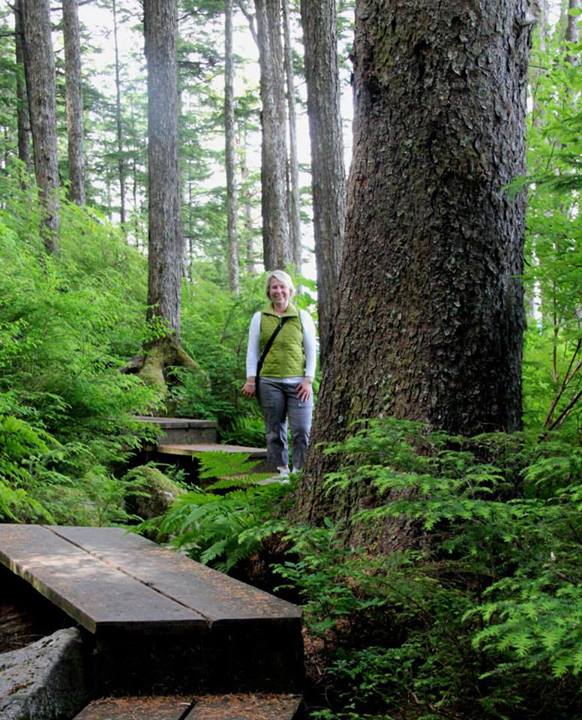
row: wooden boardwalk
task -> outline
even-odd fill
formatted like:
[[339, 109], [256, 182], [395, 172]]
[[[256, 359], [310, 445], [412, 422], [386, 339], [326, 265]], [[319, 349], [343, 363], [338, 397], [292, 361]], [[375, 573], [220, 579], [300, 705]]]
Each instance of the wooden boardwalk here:
[[196, 457], [206, 453], [217, 452], [229, 454], [243, 454], [256, 463], [253, 472], [264, 472], [267, 468], [267, 452], [265, 448], [261, 448], [217, 443], [217, 424], [212, 421], [187, 418], [173, 418], [140, 416], [135, 419], [160, 428], [161, 434], [156, 445], [148, 445], [145, 449], [146, 459], [152, 459], [159, 462], [173, 464], [184, 469], [188, 474], [192, 473], [195, 479], [200, 463]]
[[[245, 702], [243, 693], [276, 694], [270, 702], [297, 706], [303, 678], [303, 656], [300, 610], [295, 606], [235, 580], [119, 528], [103, 528], [0, 524], [0, 562], [82, 626], [92, 649], [90, 673], [94, 679], [96, 696], [160, 695], [198, 694], [199, 700], [184, 718], [246, 718], [246, 714], [228, 714], [228, 707]], [[223, 713], [212, 715], [215, 698], [201, 701], [206, 693], [223, 694]], [[82, 720], [104, 715], [79, 715]], [[134, 717], [120, 713], [112, 718]], [[279, 718], [295, 717], [285, 712]], [[181, 716], [168, 715], [174, 720]]]

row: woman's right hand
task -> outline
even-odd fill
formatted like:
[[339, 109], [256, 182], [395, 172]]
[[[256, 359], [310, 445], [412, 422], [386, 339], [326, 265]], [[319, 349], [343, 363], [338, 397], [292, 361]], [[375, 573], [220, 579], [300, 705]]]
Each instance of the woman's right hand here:
[[253, 378], [247, 378], [247, 379], [242, 389], [242, 393], [247, 397], [254, 397], [256, 393], [256, 380]]

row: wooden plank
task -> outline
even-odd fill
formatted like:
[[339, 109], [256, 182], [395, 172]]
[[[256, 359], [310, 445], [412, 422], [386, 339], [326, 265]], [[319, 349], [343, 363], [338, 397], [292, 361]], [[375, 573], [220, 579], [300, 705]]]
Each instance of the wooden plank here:
[[187, 720], [293, 720], [299, 711], [302, 701], [299, 695], [259, 694], [231, 694], [200, 697], [195, 698], [196, 702], [191, 713], [187, 716]]
[[303, 649], [299, 608], [214, 571], [120, 528], [86, 528], [0, 524], [0, 561], [94, 634], [92, 661], [95, 685], [100, 695], [140, 695], [155, 688], [158, 693], [296, 692], [303, 684]]
[[158, 452], [170, 455], [191, 456], [195, 453], [214, 452], [235, 453], [248, 454], [253, 459], [266, 458], [267, 454], [266, 449], [241, 446], [212, 443], [176, 444], [163, 443], [157, 446]]
[[73, 720], [176, 720], [188, 710], [193, 698], [186, 696], [175, 696], [141, 697], [131, 696], [118, 698], [106, 698], [93, 701], [76, 716]]
[[[301, 705], [301, 697], [297, 695], [283, 694], [229, 694], [225, 695], [199, 695], [192, 697], [185, 696], [137, 697], [107, 698], [93, 701], [73, 720], [177, 720], [181, 717], [185, 720], [294, 720]], [[189, 706], [193, 703], [193, 707], [188, 711]]]
[[298, 622], [301, 616], [301, 610], [296, 606], [195, 562], [181, 554], [166, 549], [140, 536], [128, 533], [120, 528], [62, 527], [50, 528], [56, 533], [105, 563], [137, 578], [162, 595], [204, 616], [211, 624], [222, 621], [269, 620]]
[[142, 416], [136, 416], [136, 419], [140, 421], [157, 425], [163, 428], [178, 428], [182, 429], [193, 428], [198, 428], [203, 429], [210, 428], [214, 429], [218, 427], [215, 421], [186, 418], [172, 418], [164, 417]]
[[207, 619], [190, 607], [186, 607], [167, 597], [130, 574], [100, 559], [44, 526], [0, 524], [0, 562], [28, 582], [38, 591], [93, 634], [100, 628], [113, 628], [117, 626], [133, 630], [163, 628], [168, 631], [207, 626]]

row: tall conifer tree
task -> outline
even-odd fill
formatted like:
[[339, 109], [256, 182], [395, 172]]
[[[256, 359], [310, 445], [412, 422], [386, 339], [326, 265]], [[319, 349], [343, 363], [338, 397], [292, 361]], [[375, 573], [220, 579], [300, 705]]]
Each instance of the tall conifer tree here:
[[346, 435], [353, 420], [388, 415], [426, 421], [437, 428], [465, 434], [521, 428], [521, 369], [524, 316], [522, 283], [525, 195], [512, 196], [505, 185], [524, 172], [524, 126], [530, 26], [527, 0], [449, 0], [436, 12], [429, 0], [357, 0], [354, 55], [355, 114], [354, 155], [349, 182], [346, 238], [332, 345], [319, 396], [312, 454], [305, 471], [302, 501], [307, 516], [320, 517], [327, 512], [322, 483], [327, 461], [316, 444]]

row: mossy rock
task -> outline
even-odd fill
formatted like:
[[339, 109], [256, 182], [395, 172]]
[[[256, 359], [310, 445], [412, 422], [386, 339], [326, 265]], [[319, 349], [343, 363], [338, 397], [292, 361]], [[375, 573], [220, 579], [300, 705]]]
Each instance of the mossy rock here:
[[179, 495], [185, 493], [184, 489], [155, 466], [145, 465], [133, 469], [127, 474], [125, 479], [131, 482], [131, 488], [128, 494], [128, 511], [146, 520], [160, 516], [166, 512]]

